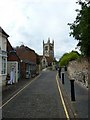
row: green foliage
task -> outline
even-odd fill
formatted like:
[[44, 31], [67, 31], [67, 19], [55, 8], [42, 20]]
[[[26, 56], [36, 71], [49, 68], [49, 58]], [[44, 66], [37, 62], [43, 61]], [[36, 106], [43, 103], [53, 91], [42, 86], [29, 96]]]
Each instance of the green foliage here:
[[76, 2], [81, 6], [81, 10], [78, 10], [77, 8], [76, 12], [78, 13], [75, 21], [73, 22], [75, 23], [69, 24], [71, 23], [67, 24], [70, 26], [71, 33], [70, 31], [70, 37], [72, 35], [75, 39], [79, 41], [77, 46], [79, 46], [81, 51], [82, 55], [86, 56], [90, 56], [90, 2], [86, 3], [87, 2], [78, 1], [80, 2]]
[[69, 53], [66, 53], [61, 57], [59, 61], [59, 65], [60, 67], [64, 66], [68, 66], [67, 65], [69, 62], [70, 61], [74, 60], [78, 58], [79, 58], [80, 55], [79, 54], [77, 51], [73, 51]]

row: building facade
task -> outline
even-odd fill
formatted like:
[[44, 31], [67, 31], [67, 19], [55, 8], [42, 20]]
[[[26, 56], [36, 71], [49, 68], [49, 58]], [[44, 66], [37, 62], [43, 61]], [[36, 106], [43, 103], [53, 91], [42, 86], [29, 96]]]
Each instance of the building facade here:
[[18, 56], [20, 59], [20, 70], [21, 78], [28, 78], [28, 79], [32, 77], [36, 74], [36, 55], [35, 51], [27, 47], [28, 46], [21, 45], [21, 46], [16, 48], [16, 52]]
[[50, 38], [48, 38], [48, 42], [46, 43], [45, 44], [43, 40], [43, 56], [51, 57], [54, 58], [54, 39], [51, 44], [50, 42]]
[[7, 69], [7, 40], [9, 36], [0, 26], [0, 84], [5, 85], [6, 83]]
[[6, 80], [8, 84], [8, 78], [12, 79], [10, 77], [12, 69], [13, 69], [13, 76], [14, 74], [13, 79], [14, 79], [13, 82], [16, 83], [17, 83], [20, 78], [20, 60], [17, 54], [16, 53], [15, 49], [11, 46], [10, 42], [7, 40], [7, 72], [8, 76]]

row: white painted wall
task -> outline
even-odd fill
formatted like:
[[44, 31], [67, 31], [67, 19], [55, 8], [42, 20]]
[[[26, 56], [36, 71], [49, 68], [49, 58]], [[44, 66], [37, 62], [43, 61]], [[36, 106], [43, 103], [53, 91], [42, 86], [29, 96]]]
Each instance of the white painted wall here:
[[2, 48], [2, 33], [0, 33], [0, 51]]
[[[0, 84], [5, 85], [6, 81], [7, 71], [7, 56], [6, 49], [7, 45], [6, 47], [7, 39], [6, 40], [7, 36], [3, 35], [0, 31]], [[6, 60], [6, 73], [4, 74], [2, 74], [2, 58], [3, 56]], [[4, 51], [4, 52], [3, 53], [3, 51]]]
[[7, 41], [6, 43], [6, 38], [2, 37], [2, 50], [5, 51], [6, 51], [6, 45]]
[[2, 84], [2, 73], [1, 75], [2, 71], [2, 49], [1, 51], [2, 47], [2, 34], [0, 32], [0, 87]]

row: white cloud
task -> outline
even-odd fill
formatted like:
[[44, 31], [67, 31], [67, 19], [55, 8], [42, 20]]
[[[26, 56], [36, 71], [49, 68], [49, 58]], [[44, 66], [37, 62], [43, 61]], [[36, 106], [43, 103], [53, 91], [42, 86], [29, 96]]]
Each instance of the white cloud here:
[[58, 56], [58, 58], [65, 52], [69, 51], [75, 48], [77, 41], [71, 40], [72, 38], [69, 37], [69, 31], [70, 33], [69, 26], [67, 26], [68, 21], [70, 23], [74, 21], [75, 19], [76, 14], [75, 9], [78, 7], [75, 2], [78, 0], [68, 0], [70, 1], [64, 0], [0, 0], [0, 24], [3, 28], [10, 36], [9, 40], [14, 47], [21, 44], [22, 41], [23, 43], [31, 48], [33, 48], [38, 54], [42, 54], [42, 42], [44, 39], [46, 43], [48, 38], [49, 37], [55, 40], [55, 56]]

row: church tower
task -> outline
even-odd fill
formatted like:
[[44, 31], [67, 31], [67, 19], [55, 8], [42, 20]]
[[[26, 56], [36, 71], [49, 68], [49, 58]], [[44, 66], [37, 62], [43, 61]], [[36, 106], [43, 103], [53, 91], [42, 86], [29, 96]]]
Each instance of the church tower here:
[[46, 43], [45, 44], [43, 40], [43, 56], [52, 57], [54, 60], [54, 39], [51, 44], [50, 42], [50, 38], [48, 38], [48, 42]]

